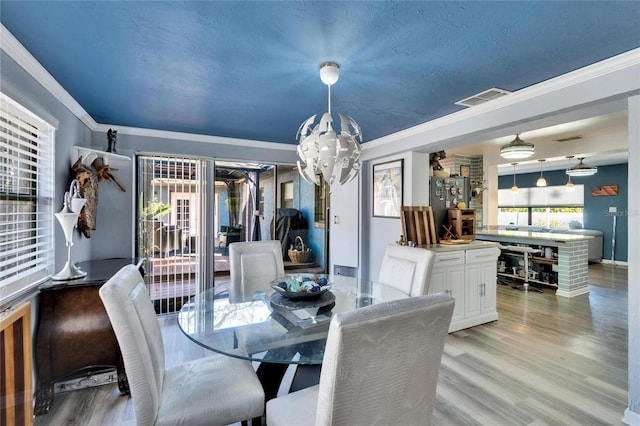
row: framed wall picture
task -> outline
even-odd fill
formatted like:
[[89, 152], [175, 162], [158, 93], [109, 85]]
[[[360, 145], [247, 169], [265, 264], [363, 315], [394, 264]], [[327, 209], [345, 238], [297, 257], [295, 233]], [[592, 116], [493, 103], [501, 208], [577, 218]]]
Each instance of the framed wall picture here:
[[400, 218], [400, 210], [403, 203], [403, 159], [373, 165], [373, 217], [385, 217]]
[[471, 167], [468, 165], [461, 165], [460, 168], [460, 176], [463, 177], [470, 177], [471, 171]]

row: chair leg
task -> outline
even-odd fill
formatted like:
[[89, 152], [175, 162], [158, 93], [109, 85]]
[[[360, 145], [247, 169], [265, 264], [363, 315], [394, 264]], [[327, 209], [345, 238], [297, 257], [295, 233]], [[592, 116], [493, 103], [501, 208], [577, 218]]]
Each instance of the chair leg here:
[[276, 397], [281, 383], [289, 364], [266, 363], [262, 362], [258, 367], [256, 372], [265, 392], [265, 402]]
[[317, 385], [319, 382], [321, 370], [321, 365], [297, 365], [295, 373], [289, 391], [291, 393], [312, 386]]
[[243, 420], [241, 423], [242, 426], [261, 426], [264, 424], [265, 424], [262, 417], [257, 417], [250, 420], [251, 421]]

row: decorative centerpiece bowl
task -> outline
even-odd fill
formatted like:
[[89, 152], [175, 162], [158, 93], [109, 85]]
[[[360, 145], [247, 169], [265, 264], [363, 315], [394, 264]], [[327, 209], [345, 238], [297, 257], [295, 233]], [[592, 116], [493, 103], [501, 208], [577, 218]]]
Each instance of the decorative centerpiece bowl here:
[[317, 298], [331, 289], [332, 285], [325, 274], [292, 274], [277, 278], [270, 283], [272, 288], [285, 297], [293, 300], [298, 299], [312, 299]]

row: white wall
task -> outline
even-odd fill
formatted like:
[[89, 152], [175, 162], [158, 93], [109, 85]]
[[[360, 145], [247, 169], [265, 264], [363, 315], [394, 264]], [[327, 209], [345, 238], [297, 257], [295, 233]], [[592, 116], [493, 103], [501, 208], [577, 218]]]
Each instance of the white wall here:
[[368, 243], [362, 245], [366, 248], [363, 254], [368, 262], [363, 264], [363, 276], [372, 279], [376, 279], [386, 246], [399, 240], [402, 233], [401, 218], [392, 218], [372, 217], [372, 204], [373, 184], [372, 180], [374, 164], [403, 159], [403, 205], [428, 205], [429, 195], [429, 157], [428, 153], [407, 152], [400, 155], [378, 158], [365, 163], [369, 178], [363, 181], [363, 193], [367, 199], [363, 202], [369, 207], [362, 214], [368, 217], [369, 229], [373, 230], [368, 233]]
[[[629, 406], [625, 413], [624, 422], [630, 425], [640, 425], [640, 352], [637, 348], [640, 348], [640, 262], [640, 241], [637, 237], [640, 233], [640, 192], [636, 190], [628, 193], [628, 232], [629, 238], [628, 253], [628, 358]], [[635, 187], [640, 180], [640, 96], [634, 96], [629, 99], [629, 147], [628, 180], [629, 188]]]

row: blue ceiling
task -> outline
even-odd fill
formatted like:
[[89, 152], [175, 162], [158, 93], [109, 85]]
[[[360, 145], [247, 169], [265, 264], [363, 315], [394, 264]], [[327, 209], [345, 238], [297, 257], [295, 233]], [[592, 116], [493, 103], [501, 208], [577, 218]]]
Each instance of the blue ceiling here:
[[343, 2], [279, 1], [260, 2], [86, 1], [1, 1], [0, 21], [98, 123], [295, 144], [299, 124], [313, 114], [326, 112], [326, 88], [319, 79], [319, 64], [333, 60], [341, 65], [341, 78], [332, 91], [332, 110], [352, 116], [362, 127], [366, 142], [460, 110], [454, 102], [492, 87], [515, 91], [640, 46], [640, 2], [636, 1], [388, 2], [347, 1]]

